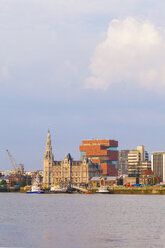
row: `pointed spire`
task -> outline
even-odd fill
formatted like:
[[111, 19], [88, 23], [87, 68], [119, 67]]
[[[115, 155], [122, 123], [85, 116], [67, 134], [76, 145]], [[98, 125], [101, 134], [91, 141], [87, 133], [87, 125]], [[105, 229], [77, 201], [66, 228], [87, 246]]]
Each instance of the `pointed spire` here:
[[54, 159], [53, 153], [52, 152], [51, 139], [50, 130], [48, 129], [47, 139], [46, 144], [46, 151], [45, 155], [47, 158], [51, 158]]
[[47, 141], [46, 146], [46, 151], [52, 151], [51, 140], [50, 130], [48, 129]]

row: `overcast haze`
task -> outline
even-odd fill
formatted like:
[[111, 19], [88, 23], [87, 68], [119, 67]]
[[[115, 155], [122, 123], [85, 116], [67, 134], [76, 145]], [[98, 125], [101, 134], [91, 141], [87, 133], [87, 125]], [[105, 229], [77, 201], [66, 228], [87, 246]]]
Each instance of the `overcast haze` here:
[[45, 149], [48, 126], [50, 128], [55, 159], [62, 159], [69, 151], [75, 159], [79, 159], [79, 145], [83, 139], [98, 138], [115, 139], [119, 141], [119, 149], [134, 149], [138, 145], [144, 144], [149, 152], [161, 150], [165, 150], [164, 132], [165, 118], [165, 22], [164, 12], [165, 4], [164, 0], [89, 0], [0, 0], [0, 110], [1, 114], [0, 125], [1, 129], [0, 146], [0, 170], [10, 169], [12, 168], [5, 150], [9, 150], [17, 162], [22, 162], [27, 170], [43, 168], [43, 156]]

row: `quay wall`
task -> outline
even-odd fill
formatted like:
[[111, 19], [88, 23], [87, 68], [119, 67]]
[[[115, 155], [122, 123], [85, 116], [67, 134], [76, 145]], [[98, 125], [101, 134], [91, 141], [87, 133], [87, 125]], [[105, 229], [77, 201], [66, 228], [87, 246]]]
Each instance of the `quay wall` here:
[[160, 194], [165, 195], [165, 187], [140, 187], [128, 188], [120, 187], [118, 188], [110, 188], [109, 190], [111, 194]]

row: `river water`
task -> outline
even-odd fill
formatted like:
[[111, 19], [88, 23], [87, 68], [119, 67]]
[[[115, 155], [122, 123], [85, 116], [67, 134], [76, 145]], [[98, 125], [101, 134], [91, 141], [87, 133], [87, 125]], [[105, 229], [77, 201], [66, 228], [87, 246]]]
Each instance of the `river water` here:
[[165, 196], [155, 195], [91, 195], [73, 194], [33, 195], [14, 193], [0, 193], [0, 247], [5, 247], [60, 248], [113, 248], [117, 247], [128, 248], [146, 248], [165, 247]]

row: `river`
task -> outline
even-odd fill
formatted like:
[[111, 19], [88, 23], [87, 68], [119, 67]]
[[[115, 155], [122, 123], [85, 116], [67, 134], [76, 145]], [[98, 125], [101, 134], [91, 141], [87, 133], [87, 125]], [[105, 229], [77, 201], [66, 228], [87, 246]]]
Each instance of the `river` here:
[[165, 247], [165, 196], [157, 195], [96, 195], [70, 194], [32, 195], [17, 193], [0, 193], [0, 247], [51, 248], [111, 248], [119, 247], [126, 248], [146, 248]]

